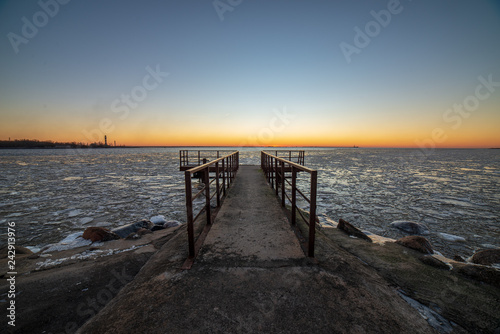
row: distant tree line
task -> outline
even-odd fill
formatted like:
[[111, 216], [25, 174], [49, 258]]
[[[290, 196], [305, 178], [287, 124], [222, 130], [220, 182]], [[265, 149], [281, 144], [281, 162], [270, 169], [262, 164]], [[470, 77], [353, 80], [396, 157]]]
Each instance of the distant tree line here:
[[16, 140], [4, 140], [0, 141], [0, 148], [97, 148], [112, 147], [101, 142], [88, 144], [80, 142], [65, 142], [43, 141], [26, 139]]

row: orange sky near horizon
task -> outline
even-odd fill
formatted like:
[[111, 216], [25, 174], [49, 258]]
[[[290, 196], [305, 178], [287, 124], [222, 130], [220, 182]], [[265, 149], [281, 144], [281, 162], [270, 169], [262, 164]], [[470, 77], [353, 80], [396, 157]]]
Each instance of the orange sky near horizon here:
[[[116, 140], [116, 145], [133, 146], [227, 146], [242, 147], [249, 146], [264, 147], [268, 146], [285, 147], [301, 146], [306, 147], [351, 147], [355, 145], [361, 147], [391, 147], [414, 148], [483, 148], [500, 147], [500, 138], [496, 124], [491, 123], [489, 127], [482, 127], [482, 131], [473, 130], [457, 132], [452, 129], [446, 129], [442, 127], [429, 128], [420, 132], [403, 129], [397, 133], [391, 133], [386, 131], [360, 132], [339, 131], [308, 133], [304, 130], [300, 133], [273, 133], [266, 127], [265, 130], [247, 134], [225, 133], [218, 131], [200, 131], [190, 128], [180, 128], [175, 131], [132, 131], [128, 135], [117, 131], [105, 132], [95, 129], [91, 136], [75, 136], [73, 131], [66, 133], [48, 128], [40, 128], [29, 131], [23, 135], [13, 137], [9, 139], [26, 139], [49, 140], [60, 142], [78, 142], [89, 143], [103, 141], [106, 133], [109, 145], [113, 145]], [[0, 132], [4, 133], [3, 124], [0, 128]], [[10, 138], [2, 138], [3, 141]]]
[[[307, 112], [295, 111], [291, 120], [280, 121], [273, 112], [266, 112], [254, 121], [239, 115], [225, 119], [222, 115], [219, 120], [184, 121], [182, 117], [164, 117], [151, 121], [145, 118], [133, 116], [123, 120], [116, 117], [104, 117], [89, 121], [84, 117], [61, 116], [56, 119], [39, 117], [40, 114], [26, 115], [22, 113], [3, 113], [8, 116], [7, 121], [0, 124], [0, 140], [30, 139], [88, 143], [104, 141], [104, 134], [108, 139], [108, 144], [132, 146], [256, 146], [351, 147], [355, 145], [361, 147], [396, 147], [481, 148], [500, 147], [500, 113], [495, 113], [496, 105], [495, 101], [490, 101], [479, 113], [460, 120], [456, 119], [452, 122], [445, 122], [434, 116], [431, 123], [427, 117], [393, 117], [392, 123], [386, 118], [378, 117], [376, 113], [366, 116], [364, 121], [357, 120], [355, 116], [338, 118], [325, 116], [321, 118], [308, 116]], [[27, 122], [25, 117], [29, 117], [31, 121]]]

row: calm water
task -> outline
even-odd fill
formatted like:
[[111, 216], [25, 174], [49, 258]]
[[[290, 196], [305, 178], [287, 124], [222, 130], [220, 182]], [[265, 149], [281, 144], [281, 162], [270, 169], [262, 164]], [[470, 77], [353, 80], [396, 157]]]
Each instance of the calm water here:
[[[318, 169], [318, 213], [321, 221], [344, 219], [365, 230], [388, 237], [399, 238], [403, 233], [388, 226], [394, 220], [408, 220], [425, 223], [431, 231], [429, 238], [436, 249], [449, 256], [456, 254], [469, 257], [477, 248], [500, 247], [500, 191], [500, 150], [437, 150], [426, 156], [417, 150], [405, 149], [306, 149], [306, 166]], [[17, 241], [19, 245], [39, 247], [59, 241], [69, 234], [82, 231], [89, 226], [114, 227], [162, 214], [169, 220], [185, 221], [184, 183], [183, 174], [178, 171], [179, 149], [146, 148], [137, 149], [49, 150], [0, 150], [0, 223], [4, 228], [9, 220], [17, 224]], [[260, 164], [260, 153], [254, 149], [243, 149], [240, 160], [241, 164]], [[447, 233], [465, 238], [466, 242], [447, 241], [440, 233]], [[2, 229], [0, 244], [6, 244], [6, 229]]]

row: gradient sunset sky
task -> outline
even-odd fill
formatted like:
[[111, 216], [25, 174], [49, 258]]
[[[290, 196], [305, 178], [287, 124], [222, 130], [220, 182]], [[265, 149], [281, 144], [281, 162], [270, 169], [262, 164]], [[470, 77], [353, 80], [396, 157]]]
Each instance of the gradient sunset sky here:
[[12, 0], [0, 2], [0, 140], [23, 139], [88, 142], [101, 141], [106, 133], [109, 142], [124, 145], [291, 146], [436, 147], [500, 147], [500, 1], [431, 0], [371, 1], [238, 0], [142, 1]]

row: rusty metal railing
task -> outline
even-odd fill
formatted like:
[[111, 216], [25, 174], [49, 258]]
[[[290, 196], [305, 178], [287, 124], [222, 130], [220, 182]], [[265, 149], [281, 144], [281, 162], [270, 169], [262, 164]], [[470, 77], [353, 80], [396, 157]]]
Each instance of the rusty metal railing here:
[[265, 150], [263, 151], [269, 154], [273, 154], [274, 152], [274, 156], [285, 159], [289, 161], [294, 162], [300, 165], [304, 165], [305, 150]]
[[218, 150], [179, 150], [179, 167], [180, 171], [184, 171], [203, 164], [209, 161], [215, 160], [230, 153], [234, 151], [226, 150], [228, 151]]
[[[297, 212], [308, 227], [308, 237], [306, 247], [308, 257], [314, 257], [315, 232], [316, 222], [316, 208], [317, 186], [317, 171], [288, 160], [275, 156], [261, 150], [261, 167], [264, 172], [269, 183], [274, 190], [276, 194], [281, 200], [282, 207], [286, 207], [286, 198], [291, 205], [291, 222], [292, 226], [296, 227], [297, 217]], [[310, 174], [310, 193], [308, 198], [297, 186], [297, 174], [300, 172], [305, 172]], [[309, 203], [309, 218], [305, 217], [303, 212], [297, 206], [297, 194], [299, 194], [305, 201]], [[291, 178], [291, 182], [287, 179]]]
[[[216, 197], [216, 209], [220, 208], [222, 199], [226, 194], [227, 189], [233, 181], [239, 166], [239, 151], [235, 152], [198, 166], [185, 170], [185, 186], [186, 200], [187, 222], [189, 249], [189, 255], [188, 259], [183, 267], [190, 268], [202, 243], [212, 224], [212, 210], [211, 203], [213, 198]], [[204, 210], [206, 214], [206, 224], [203, 230], [195, 241], [194, 228], [194, 223], [199, 216], [203, 213]], [[202, 176], [203, 187], [193, 195], [192, 177], [196, 174]], [[193, 211], [193, 201], [204, 194], [205, 204], [195, 215]], [[212, 188], [215, 191], [211, 192], [211, 184], [216, 183]], [[210, 177], [210, 173], [214, 173], [214, 177]]]

